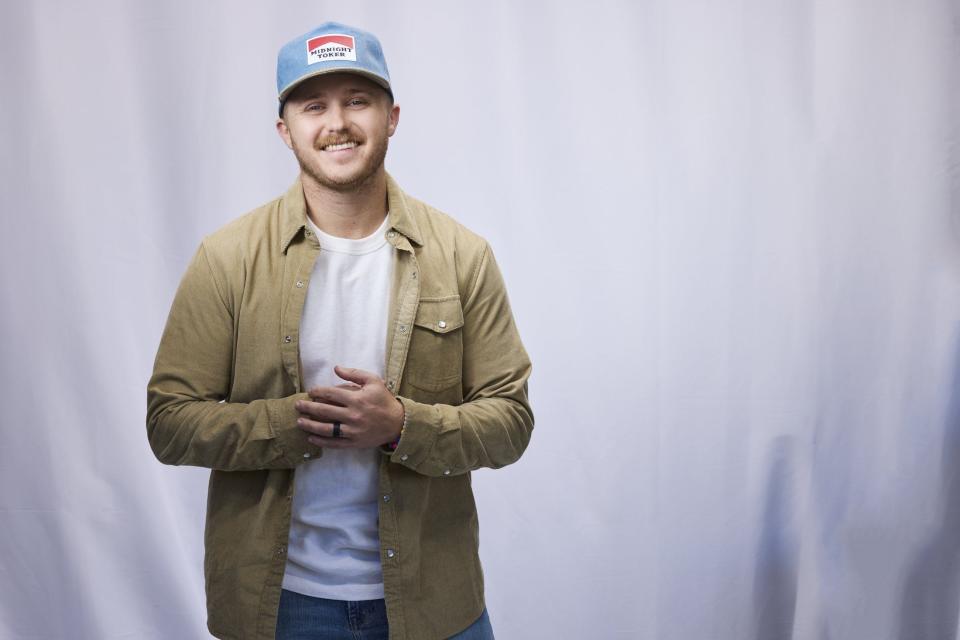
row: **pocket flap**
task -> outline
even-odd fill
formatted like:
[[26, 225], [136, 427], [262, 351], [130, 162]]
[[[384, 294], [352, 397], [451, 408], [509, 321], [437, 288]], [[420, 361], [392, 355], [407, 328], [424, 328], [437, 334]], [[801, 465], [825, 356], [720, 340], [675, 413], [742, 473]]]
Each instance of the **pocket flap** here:
[[417, 326], [428, 329], [436, 333], [444, 334], [462, 327], [464, 322], [459, 295], [436, 299], [420, 299], [414, 323]]

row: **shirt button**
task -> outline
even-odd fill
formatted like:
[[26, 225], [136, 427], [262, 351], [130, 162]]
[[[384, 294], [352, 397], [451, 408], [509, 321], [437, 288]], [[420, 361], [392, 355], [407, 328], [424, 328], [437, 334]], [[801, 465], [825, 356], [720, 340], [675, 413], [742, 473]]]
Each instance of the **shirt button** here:
[[292, 337], [288, 335], [284, 337], [284, 341], [285, 343], [289, 343], [292, 342]]
[[305, 235], [308, 237], [312, 236], [312, 231], [308, 229], [305, 231]]
[[405, 461], [408, 459], [408, 455], [406, 454], [402, 454], [400, 458], [401, 461]]
[[448, 324], [444, 321], [442, 320], [438, 322], [438, 327], [441, 329], [445, 328], [447, 325]]
[[406, 331], [406, 326], [404, 325], [400, 325], [399, 328], [400, 333], [405, 333]]
[[297, 281], [296, 283], [296, 287], [298, 288], [302, 288], [304, 285], [303, 281]]
[[387, 549], [386, 552], [387, 557], [389, 558], [393, 558], [396, 554], [394, 550], [392, 549]]
[[308, 459], [312, 456], [311, 455], [310, 453], [304, 453], [303, 456], [303, 458]]
[[416, 279], [417, 278], [417, 274], [418, 273], [414, 272], [411, 274], [412, 278]]
[[395, 385], [394, 381], [392, 380], [390, 381], [389, 381], [387, 385], [388, 389], [393, 390]]
[[276, 555], [279, 557], [281, 556], [285, 553], [286, 549], [285, 545], [282, 545], [277, 547], [276, 551]]
[[443, 471], [443, 475], [448, 476], [452, 473], [451, 472], [449, 469]]
[[383, 495], [383, 500], [386, 504], [387, 503], [390, 501], [390, 496], [388, 495]]
[[393, 239], [396, 235], [397, 234], [393, 231], [391, 231], [387, 233], [388, 238]]

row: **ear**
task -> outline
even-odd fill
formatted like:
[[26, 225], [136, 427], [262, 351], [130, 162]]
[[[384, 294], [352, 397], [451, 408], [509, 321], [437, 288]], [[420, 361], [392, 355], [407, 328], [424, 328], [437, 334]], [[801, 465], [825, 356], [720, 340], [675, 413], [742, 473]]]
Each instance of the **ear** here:
[[290, 132], [285, 122], [281, 117], [276, 120], [276, 129], [279, 135], [289, 149], [293, 148], [291, 139]]
[[393, 136], [399, 122], [400, 110], [400, 105], [395, 104], [391, 107], [388, 119], [388, 136]]

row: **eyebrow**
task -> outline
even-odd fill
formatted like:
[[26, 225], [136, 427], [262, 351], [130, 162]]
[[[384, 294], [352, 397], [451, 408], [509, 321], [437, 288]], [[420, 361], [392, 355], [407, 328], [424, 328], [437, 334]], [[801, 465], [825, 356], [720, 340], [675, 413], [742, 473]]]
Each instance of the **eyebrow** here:
[[[325, 97], [328, 92], [318, 91], [317, 92], [309, 93], [297, 99], [300, 100], [312, 100], [318, 98]], [[355, 94], [371, 94], [371, 90], [360, 88], [348, 88], [345, 93], [352, 95]]]

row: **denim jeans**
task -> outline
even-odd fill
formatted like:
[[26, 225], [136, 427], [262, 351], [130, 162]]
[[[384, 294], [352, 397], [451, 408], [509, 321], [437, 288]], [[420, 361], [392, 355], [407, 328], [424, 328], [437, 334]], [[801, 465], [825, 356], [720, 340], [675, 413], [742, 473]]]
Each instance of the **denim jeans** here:
[[[283, 590], [281, 594], [275, 640], [388, 640], [388, 625], [384, 600], [346, 601], [323, 599]], [[484, 610], [483, 614], [468, 628], [452, 636], [449, 640], [495, 640], [487, 612]]]

